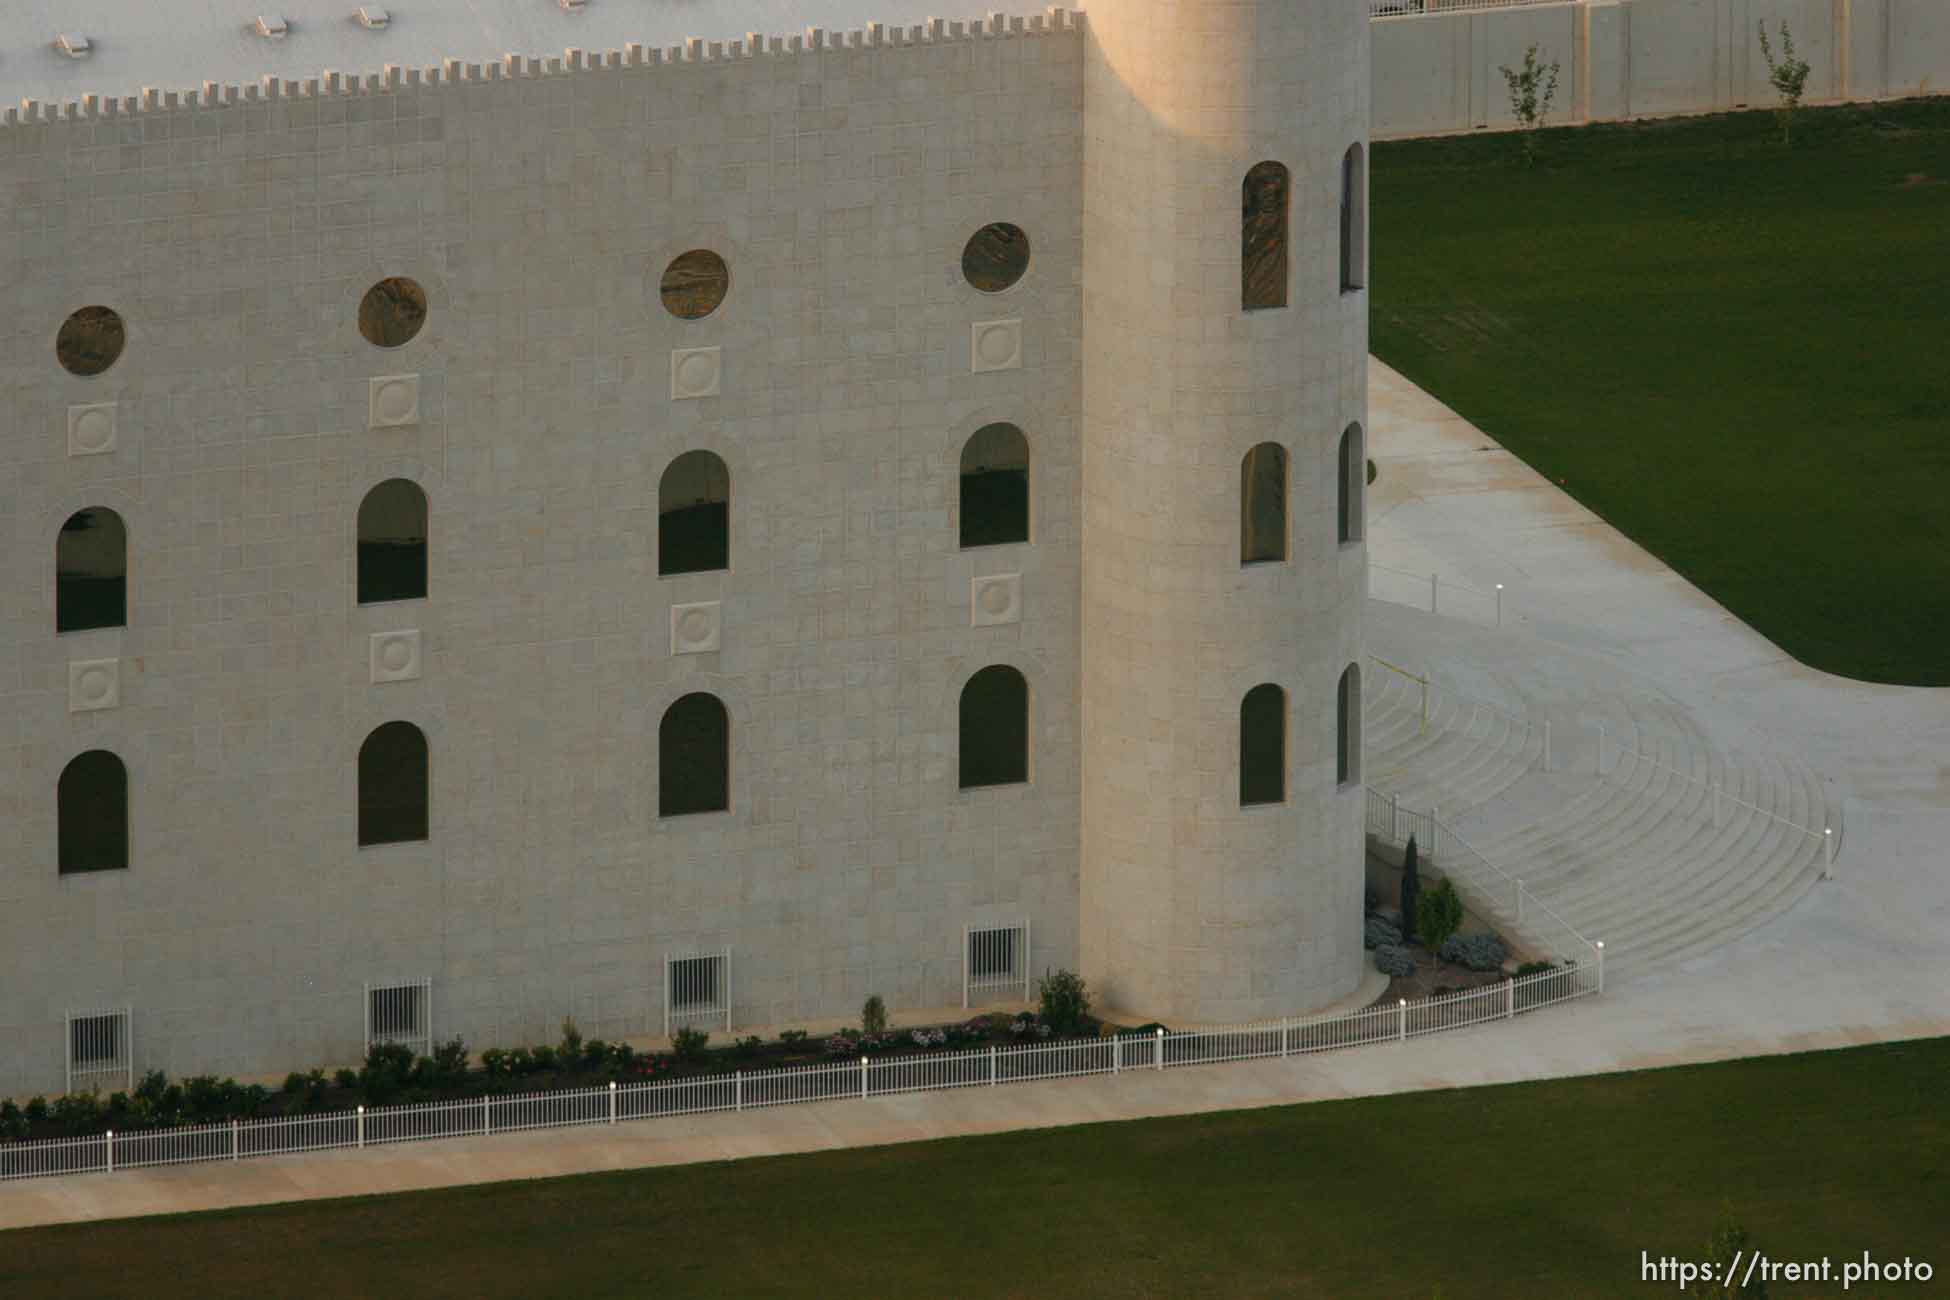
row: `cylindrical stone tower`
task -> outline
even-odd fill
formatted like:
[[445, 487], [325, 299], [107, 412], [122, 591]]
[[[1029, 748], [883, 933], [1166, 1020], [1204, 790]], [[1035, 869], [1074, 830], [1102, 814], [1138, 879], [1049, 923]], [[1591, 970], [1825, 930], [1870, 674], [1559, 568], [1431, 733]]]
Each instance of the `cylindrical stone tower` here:
[[[1081, 949], [1084, 972], [1109, 1007], [1173, 1022], [1231, 1021], [1309, 1012], [1353, 991], [1362, 976], [1363, 806], [1358, 759], [1358, 689], [1347, 725], [1356, 737], [1353, 765], [1337, 764], [1337, 692], [1344, 669], [1359, 662], [1365, 567], [1358, 488], [1343, 488], [1342, 434], [1366, 419], [1367, 299], [1363, 266], [1369, 87], [1369, 20], [1355, 0], [1090, 0], [1085, 73]], [[1270, 682], [1285, 692], [1280, 797], [1250, 804], [1241, 797], [1241, 706], [1247, 691]], [[1269, 442], [1285, 450], [1285, 557], [1248, 564], [1270, 550], [1262, 493], [1254, 549], [1242, 537], [1242, 475], [1250, 451]], [[1352, 490], [1355, 517], [1344, 523], [1337, 493]], [[1259, 452], [1254, 476], [1280, 457]], [[1344, 175], [1356, 182], [1344, 217]]]

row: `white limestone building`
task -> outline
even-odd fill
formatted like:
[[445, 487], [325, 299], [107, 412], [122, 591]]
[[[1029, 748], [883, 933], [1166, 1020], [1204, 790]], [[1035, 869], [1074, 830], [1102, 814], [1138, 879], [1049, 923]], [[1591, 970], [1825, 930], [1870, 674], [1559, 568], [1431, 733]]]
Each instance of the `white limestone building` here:
[[0, 276], [0, 1094], [152, 1068], [262, 1075], [358, 1057], [367, 1035], [532, 1041], [572, 1014], [591, 1038], [853, 1016], [871, 992], [899, 1010], [1018, 998], [1047, 967], [1078, 967], [1110, 1008], [1181, 1024], [1302, 1013], [1349, 994], [1362, 976], [1360, 717], [1368, 21], [1349, 0], [1093, 0], [1090, 7], [932, 22], [913, 0], [689, 4], [423, 0], [394, 7], [286, 0], [281, 14], [79, 0], [6, 19], [0, 94]]

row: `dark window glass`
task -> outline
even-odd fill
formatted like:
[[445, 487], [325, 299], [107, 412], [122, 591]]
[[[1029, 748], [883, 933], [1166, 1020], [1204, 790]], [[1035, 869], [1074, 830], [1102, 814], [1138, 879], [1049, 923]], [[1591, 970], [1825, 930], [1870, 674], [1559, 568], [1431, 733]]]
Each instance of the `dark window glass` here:
[[1030, 253], [1027, 235], [1022, 229], [1010, 223], [1000, 222], [985, 225], [966, 242], [962, 258], [962, 269], [969, 283], [979, 290], [990, 293], [999, 292], [1014, 285], [1026, 271]]
[[659, 485], [659, 542], [658, 571], [661, 576], [729, 569], [729, 472], [723, 460], [710, 451], [696, 450], [679, 455], [665, 470]]
[[358, 842], [361, 846], [400, 842], [424, 841], [429, 838], [429, 747], [423, 732], [411, 723], [393, 720], [375, 729], [362, 745], [358, 759]]
[[1288, 249], [1289, 171], [1283, 164], [1269, 161], [1257, 164], [1246, 175], [1243, 186], [1242, 243], [1242, 304], [1245, 309], [1284, 308], [1288, 301]]
[[1285, 449], [1277, 444], [1267, 443], [1252, 448], [1241, 461], [1241, 562], [1245, 564], [1285, 560], [1287, 544], [1287, 457]]
[[58, 871], [64, 874], [128, 868], [129, 862], [128, 780], [125, 766], [117, 756], [105, 750], [90, 750], [69, 761], [58, 782]]
[[428, 503], [424, 492], [411, 481], [396, 479], [380, 483], [367, 494], [358, 512], [357, 569], [358, 604], [366, 604], [426, 598], [428, 589]]
[[111, 308], [97, 305], [79, 308], [66, 319], [57, 334], [56, 348], [59, 365], [79, 377], [97, 376], [114, 364], [121, 354], [126, 340], [125, 326], [121, 317]]
[[127, 626], [126, 579], [126, 528], [119, 514], [103, 507], [80, 510], [65, 521], [57, 538], [56, 571], [56, 632]]
[[963, 788], [1022, 783], [1028, 780], [1029, 703], [1027, 682], [1019, 671], [1006, 665], [994, 665], [976, 672], [964, 686], [960, 699], [959, 785]]
[[1249, 691], [1242, 702], [1240, 713], [1240, 798], [1242, 805], [1278, 803], [1284, 800], [1285, 737], [1285, 692], [1275, 684], [1262, 684]]
[[960, 546], [965, 548], [1029, 541], [1029, 445], [1020, 430], [1012, 424], [998, 423], [983, 427], [970, 437], [962, 450], [960, 468]]
[[418, 334], [425, 323], [428, 307], [425, 291], [417, 282], [405, 277], [389, 277], [374, 284], [361, 299], [358, 315], [358, 325], [362, 336], [375, 346], [390, 348], [402, 346]]
[[701, 692], [684, 695], [666, 710], [659, 728], [659, 816], [667, 816], [729, 810], [729, 720], [724, 705], [715, 696]]
[[709, 250], [697, 249], [682, 253], [667, 266], [660, 283], [660, 296], [665, 309], [681, 319], [694, 320], [708, 316], [720, 306], [728, 293], [729, 281], [728, 267], [721, 256]]

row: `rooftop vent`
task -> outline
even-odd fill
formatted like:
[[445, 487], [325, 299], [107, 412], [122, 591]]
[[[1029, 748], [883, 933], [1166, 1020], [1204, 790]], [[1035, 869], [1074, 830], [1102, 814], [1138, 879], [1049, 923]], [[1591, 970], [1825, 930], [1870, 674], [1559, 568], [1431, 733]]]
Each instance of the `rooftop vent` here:
[[391, 17], [385, 8], [375, 5], [365, 5], [358, 8], [355, 15], [360, 24], [369, 29], [382, 29], [388, 26]]
[[87, 36], [77, 33], [63, 33], [57, 39], [57, 47], [70, 57], [79, 59], [87, 56], [91, 51], [91, 44]]
[[286, 20], [280, 15], [271, 14], [258, 16], [255, 28], [257, 34], [266, 38], [279, 39], [287, 35], [289, 29]]

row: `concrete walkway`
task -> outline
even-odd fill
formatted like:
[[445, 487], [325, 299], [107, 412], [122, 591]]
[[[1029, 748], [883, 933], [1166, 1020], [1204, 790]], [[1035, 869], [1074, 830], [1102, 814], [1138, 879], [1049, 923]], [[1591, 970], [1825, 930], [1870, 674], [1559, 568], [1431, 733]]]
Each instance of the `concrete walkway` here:
[[1308, 1057], [875, 1099], [348, 1152], [0, 1185], [0, 1228], [839, 1148], [1008, 1130], [1555, 1077], [1950, 1033], [1950, 691], [1877, 687], [1842, 680], [1800, 666], [1446, 409], [1376, 362], [1372, 371], [1371, 439], [1381, 475], [1373, 490], [1370, 536], [1375, 561], [1483, 586], [1505, 582], [1507, 627], [1603, 658], [1651, 678], [1698, 716], [1759, 733], [1838, 783], [1848, 829], [1834, 879], [1817, 884], [1785, 915], [1711, 952], [1613, 984], [1604, 997], [1454, 1034]]

